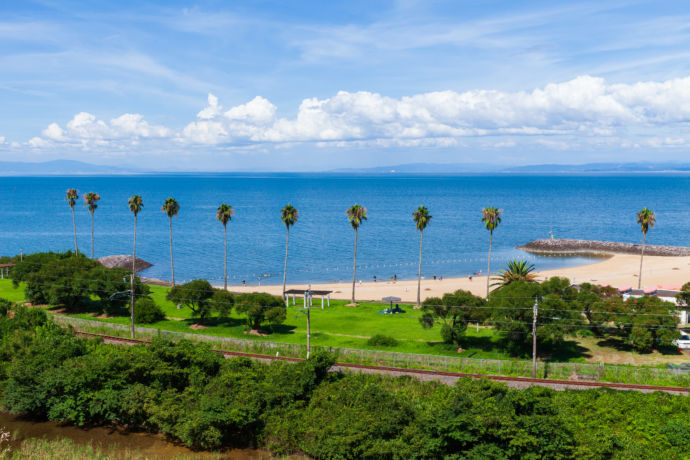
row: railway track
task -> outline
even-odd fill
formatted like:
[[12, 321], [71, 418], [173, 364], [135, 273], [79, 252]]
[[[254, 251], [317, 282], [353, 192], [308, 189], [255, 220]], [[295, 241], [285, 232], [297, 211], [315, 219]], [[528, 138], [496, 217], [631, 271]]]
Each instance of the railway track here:
[[[394, 376], [410, 375], [423, 380], [436, 380], [450, 385], [461, 378], [486, 378], [490, 380], [502, 382], [513, 388], [524, 388], [535, 385], [553, 388], [557, 390], [576, 389], [609, 388], [619, 390], [634, 390], [644, 392], [662, 391], [673, 394], [684, 395], [690, 395], [690, 388], [633, 384], [604, 382], [545, 379], [455, 372], [368, 365], [336, 362], [332, 370], [347, 370], [365, 373], [379, 373]], [[213, 351], [226, 357], [245, 357], [267, 361], [281, 361], [298, 362], [305, 360], [302, 358], [296, 358], [248, 353], [217, 350]], [[81, 332], [75, 332], [80, 336], [100, 338], [109, 343], [133, 345], [142, 344], [150, 344], [150, 341], [124, 338], [93, 333]]]

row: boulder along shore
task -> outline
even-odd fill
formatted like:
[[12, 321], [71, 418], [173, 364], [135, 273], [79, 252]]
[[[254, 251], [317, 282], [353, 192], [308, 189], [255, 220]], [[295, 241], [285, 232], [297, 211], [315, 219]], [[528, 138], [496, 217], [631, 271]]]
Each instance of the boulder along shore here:
[[[535, 254], [566, 255], [584, 255], [588, 254], [598, 256], [608, 256], [616, 254], [623, 254], [640, 255], [642, 250], [642, 244], [573, 239], [538, 239], [516, 248]], [[690, 256], [690, 247], [669, 246], [661, 245], [645, 245], [645, 256], [684, 257]]]

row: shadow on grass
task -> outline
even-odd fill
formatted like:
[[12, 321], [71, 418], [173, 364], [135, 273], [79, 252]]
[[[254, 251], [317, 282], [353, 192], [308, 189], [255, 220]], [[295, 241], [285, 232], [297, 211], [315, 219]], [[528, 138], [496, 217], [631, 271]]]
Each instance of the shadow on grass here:
[[[608, 347], [616, 349], [617, 351], [628, 352], [635, 352], [642, 355], [650, 354], [653, 352], [640, 352], [636, 350], [629, 344], [625, 342], [622, 338], [614, 337], [608, 337], [597, 342], [597, 345], [601, 347]], [[661, 346], [654, 349], [663, 355], [676, 356], [682, 354], [677, 347], [669, 346]]]
[[[199, 323], [199, 318], [189, 318], [179, 321], [179, 323], [187, 325], [189, 327], [199, 324], [208, 328], [218, 327], [237, 328], [244, 328], [247, 324], [245, 319], [241, 318], [223, 317], [212, 317], [204, 319], [203, 323]], [[262, 327], [261, 332], [269, 335], [274, 334], [289, 334], [293, 333], [297, 326], [287, 325], [273, 325], [267, 324]]]
[[592, 356], [588, 349], [582, 346], [573, 340], [565, 340], [555, 348], [549, 352], [540, 353], [540, 356], [547, 361], [554, 362], [567, 362], [576, 358], [590, 358]]

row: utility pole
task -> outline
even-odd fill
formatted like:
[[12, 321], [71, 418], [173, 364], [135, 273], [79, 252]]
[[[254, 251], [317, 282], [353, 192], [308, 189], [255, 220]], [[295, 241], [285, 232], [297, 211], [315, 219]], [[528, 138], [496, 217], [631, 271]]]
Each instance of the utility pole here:
[[310, 312], [312, 292], [311, 291], [311, 285], [310, 283], [308, 289], [305, 293], [306, 306], [307, 328], [307, 360], [310, 356]]
[[131, 273], [130, 278], [130, 314], [131, 318], [130, 327], [130, 337], [134, 340], [135, 334], [134, 309], [134, 273]]
[[533, 338], [532, 357], [533, 365], [532, 374], [532, 378], [536, 378], [537, 372], [537, 360], [536, 362], [537, 354], [537, 325], [538, 305], [538, 301], [536, 298], [533, 308], [533, 315], [532, 334]]

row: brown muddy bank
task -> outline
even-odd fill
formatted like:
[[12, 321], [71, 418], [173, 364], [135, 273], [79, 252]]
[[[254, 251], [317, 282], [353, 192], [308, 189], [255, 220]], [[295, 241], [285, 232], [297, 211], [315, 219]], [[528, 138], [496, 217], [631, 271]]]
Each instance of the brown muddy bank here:
[[183, 446], [168, 441], [162, 436], [149, 433], [132, 433], [108, 427], [96, 427], [84, 429], [73, 426], [62, 425], [54, 422], [38, 422], [4, 412], [0, 412], [0, 427], [13, 434], [12, 447], [17, 448], [22, 441], [32, 438], [51, 440], [66, 438], [79, 445], [91, 444], [95, 447], [110, 449], [125, 449], [131, 452], [135, 451], [143, 457], [153, 460], [161, 460], [174, 458], [199, 459], [266, 460], [275, 458], [269, 452], [255, 449], [233, 449], [217, 453], [194, 451]]

